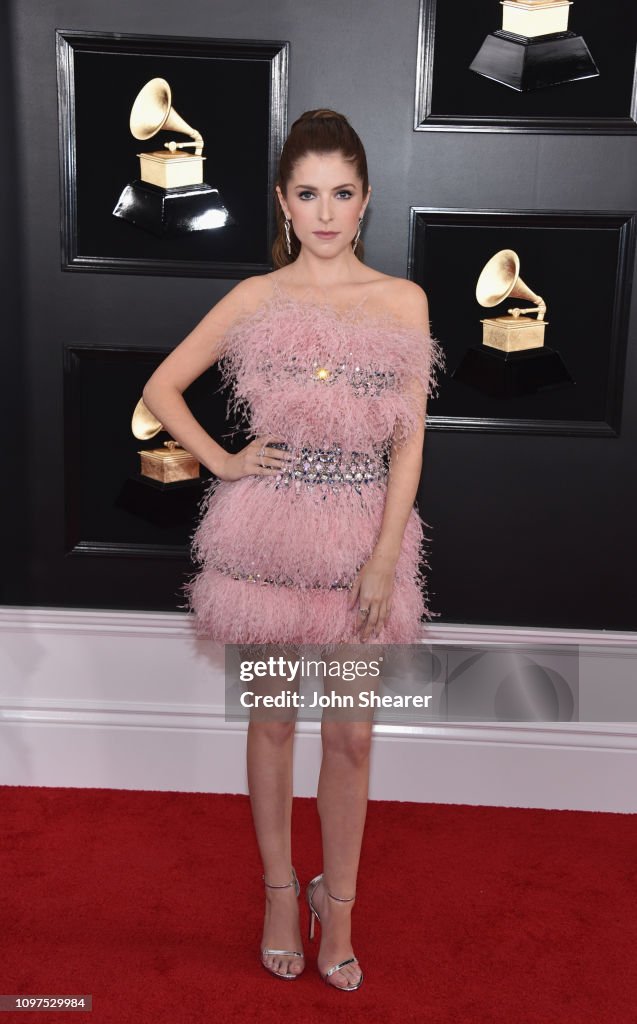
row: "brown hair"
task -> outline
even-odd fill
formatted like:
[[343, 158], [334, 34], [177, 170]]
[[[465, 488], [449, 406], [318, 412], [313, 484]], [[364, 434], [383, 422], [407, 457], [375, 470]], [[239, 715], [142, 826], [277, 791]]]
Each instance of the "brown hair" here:
[[[361, 140], [344, 115], [330, 109], [321, 108], [304, 112], [294, 123], [284, 144], [280, 159], [277, 183], [285, 196], [292, 173], [297, 163], [310, 153], [324, 154], [338, 152], [347, 160], [351, 161], [363, 187], [363, 200], [367, 194], [369, 185], [366, 155]], [[277, 195], [275, 199], [277, 234], [272, 250], [273, 262], [277, 269], [295, 261], [300, 251], [300, 244], [290, 223], [291, 248], [293, 253], [288, 255], [285, 234], [285, 216]], [[362, 262], [364, 258], [363, 242], [359, 239], [354, 253]]]

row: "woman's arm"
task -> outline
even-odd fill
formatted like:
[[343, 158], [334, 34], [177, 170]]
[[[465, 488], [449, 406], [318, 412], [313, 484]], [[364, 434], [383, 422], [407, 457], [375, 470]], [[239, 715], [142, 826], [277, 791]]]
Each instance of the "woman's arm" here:
[[249, 475], [274, 476], [294, 457], [289, 452], [269, 447], [269, 442], [285, 440], [275, 436], [257, 437], [239, 452], [231, 455], [208, 434], [191, 413], [183, 397], [183, 392], [223, 355], [223, 344], [226, 333], [242, 314], [254, 312], [271, 292], [271, 286], [264, 275], [245, 279], [219, 301], [190, 333], [163, 361], [143, 387], [143, 402], [170, 434], [216, 476], [224, 480], [237, 480]]
[[[395, 439], [391, 449], [388, 486], [381, 528], [372, 556], [362, 569], [353, 588], [351, 607], [358, 601], [359, 607], [369, 607], [370, 613], [361, 623], [361, 640], [366, 640], [375, 630], [379, 630], [390, 613], [396, 565], [398, 561], [405, 529], [414, 505], [421, 475], [425, 432], [427, 393], [418, 380], [409, 382], [422, 413], [420, 425], [398, 444]], [[400, 317], [411, 326], [429, 330], [429, 313], [427, 297], [423, 290], [413, 282], [403, 281], [397, 290], [400, 303]]]
[[143, 387], [143, 402], [170, 435], [215, 475], [222, 476], [230, 454], [212, 439], [191, 413], [183, 397], [183, 392], [223, 355], [223, 337], [238, 317], [257, 308], [267, 290], [262, 277], [243, 280], [217, 303], [173, 351], [165, 358]]
[[[421, 428], [411, 433], [405, 443], [399, 447], [392, 445], [386, 501], [380, 533], [374, 551], [374, 555], [382, 556], [395, 564], [397, 563], [406, 526], [416, 499], [422, 468], [425, 426], [424, 421]], [[423, 396], [423, 409], [427, 399]]]

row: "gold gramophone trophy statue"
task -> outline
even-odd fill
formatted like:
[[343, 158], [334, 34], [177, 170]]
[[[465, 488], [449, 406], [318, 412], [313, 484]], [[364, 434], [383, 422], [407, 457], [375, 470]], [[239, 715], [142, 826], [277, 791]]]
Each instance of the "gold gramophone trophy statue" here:
[[185, 122], [172, 106], [171, 88], [164, 78], [155, 78], [146, 83], [135, 99], [130, 116], [130, 131], [136, 139], [146, 141], [162, 130], [188, 135], [193, 141], [170, 141], [163, 143], [165, 148], [136, 154], [140, 161], [140, 177], [125, 187], [113, 211], [114, 215], [158, 236], [179, 236], [198, 231], [217, 229], [234, 223], [217, 190], [204, 181], [203, 166], [203, 139], [200, 133]]
[[573, 0], [501, 0], [502, 12], [502, 28], [488, 35], [470, 67], [475, 73], [521, 92], [598, 76], [599, 71], [582, 36], [568, 29], [569, 11]]
[[[533, 292], [520, 277], [520, 263], [518, 255], [512, 250], [504, 249], [495, 254], [487, 263], [481, 273], [476, 286], [476, 297], [480, 305], [489, 308], [499, 304], [508, 298], [518, 298], [535, 304], [531, 307], [522, 309], [518, 307], [508, 309], [506, 316], [483, 319], [483, 344], [505, 352], [520, 351], [544, 346], [545, 327], [549, 324], [545, 319], [546, 305], [542, 297]], [[532, 313], [537, 314], [537, 319], [527, 318]]]
[[504, 315], [482, 319], [483, 331], [482, 345], [468, 349], [452, 377], [494, 397], [515, 397], [574, 382], [558, 352], [545, 346], [545, 332], [549, 322], [545, 319], [546, 303], [520, 278], [520, 261], [517, 253], [509, 248], [498, 251], [486, 264], [479, 277], [476, 288], [476, 300], [485, 308], [491, 308], [509, 299], [518, 299], [534, 304], [528, 308], [510, 307]]
[[[140, 450], [140, 477], [163, 484], [173, 484], [200, 478], [200, 465], [193, 455], [187, 451], [177, 442], [172, 439], [164, 442], [161, 448]], [[153, 415], [140, 397], [133, 413], [131, 424], [132, 433], [138, 440], [150, 440], [165, 428]]]
[[[115, 504], [137, 519], [161, 528], [161, 535], [169, 545], [173, 538], [177, 551], [183, 542], [183, 534], [193, 521], [201, 496], [202, 477], [198, 460], [174, 440], [170, 439], [161, 446], [137, 451], [140, 458], [138, 471], [129, 475], [123, 482]], [[137, 439], [147, 441], [165, 429], [140, 399], [135, 407], [131, 423], [132, 433]]]

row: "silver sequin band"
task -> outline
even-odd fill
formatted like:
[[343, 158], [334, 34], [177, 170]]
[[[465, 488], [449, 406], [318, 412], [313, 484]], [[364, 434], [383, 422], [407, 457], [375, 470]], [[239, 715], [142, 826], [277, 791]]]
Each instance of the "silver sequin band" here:
[[305, 360], [294, 355], [290, 356], [290, 362], [286, 364], [275, 364], [270, 360], [266, 360], [258, 367], [262, 373], [279, 377], [283, 374], [296, 381], [305, 380], [308, 376], [320, 386], [331, 386], [341, 380], [348, 383], [356, 397], [367, 396], [376, 397], [388, 389], [394, 389], [397, 385], [397, 376], [394, 370], [382, 370], [372, 366], [351, 365], [353, 361], [353, 353], [349, 352], [349, 361], [337, 363], [327, 354], [323, 362], [314, 359], [311, 369], [307, 367]]
[[[362, 486], [385, 478], [388, 472], [387, 467], [379, 456], [361, 452], [343, 452], [340, 446], [336, 445], [326, 449], [322, 449], [306, 446], [300, 447], [298, 457], [275, 476], [277, 489], [280, 485], [288, 486], [294, 482], [311, 486], [318, 484], [328, 485], [332, 489], [337, 491], [340, 484], [352, 485], [360, 494]], [[285, 442], [274, 442], [267, 446], [282, 449], [287, 449]]]
[[[354, 581], [336, 580], [329, 584], [315, 583], [311, 585], [302, 584], [289, 577], [278, 578], [255, 572], [250, 573], [224, 567], [214, 566], [215, 570], [236, 580], [255, 583], [263, 585], [270, 585], [292, 587], [300, 589], [351, 590]], [[364, 563], [360, 564], [354, 573], [355, 577]]]

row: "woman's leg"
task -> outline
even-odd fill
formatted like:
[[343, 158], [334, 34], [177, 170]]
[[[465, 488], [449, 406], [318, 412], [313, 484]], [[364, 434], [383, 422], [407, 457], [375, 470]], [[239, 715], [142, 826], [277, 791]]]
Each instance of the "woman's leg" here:
[[[354, 903], [333, 901], [326, 892], [347, 900], [356, 894], [357, 875], [367, 807], [373, 711], [356, 707], [354, 711], [323, 710], [322, 729], [323, 756], [318, 788], [317, 805], [321, 821], [324, 881], [316, 889], [312, 900], [321, 918], [321, 943], [318, 960], [319, 969], [323, 975], [332, 966], [354, 955], [351, 940], [351, 917]], [[335, 690], [341, 694], [352, 693], [356, 703], [359, 691], [378, 689], [378, 678], [364, 676], [352, 682], [343, 682], [325, 678], [325, 692]], [[359, 645], [339, 650], [337, 657], [326, 658], [344, 663], [376, 660], [378, 655]], [[361, 968], [354, 963], [338, 971], [327, 980], [337, 987], [348, 987], [357, 983], [361, 975]]]
[[[252, 711], [247, 736], [247, 770], [251, 807], [257, 840], [262, 859], [265, 881], [273, 885], [281, 885], [292, 880], [291, 831], [293, 742], [296, 721], [293, 709], [285, 709], [283, 714], [270, 711], [264, 714]], [[302, 951], [297, 895], [293, 887], [274, 889], [265, 887], [266, 909], [261, 948], [271, 948]], [[277, 973], [300, 973], [305, 966], [301, 958], [270, 955], [264, 958], [264, 963]], [[287, 686], [283, 678], [262, 678], [259, 682], [258, 693], [278, 692]], [[289, 649], [271, 647], [273, 656], [296, 657]]]

